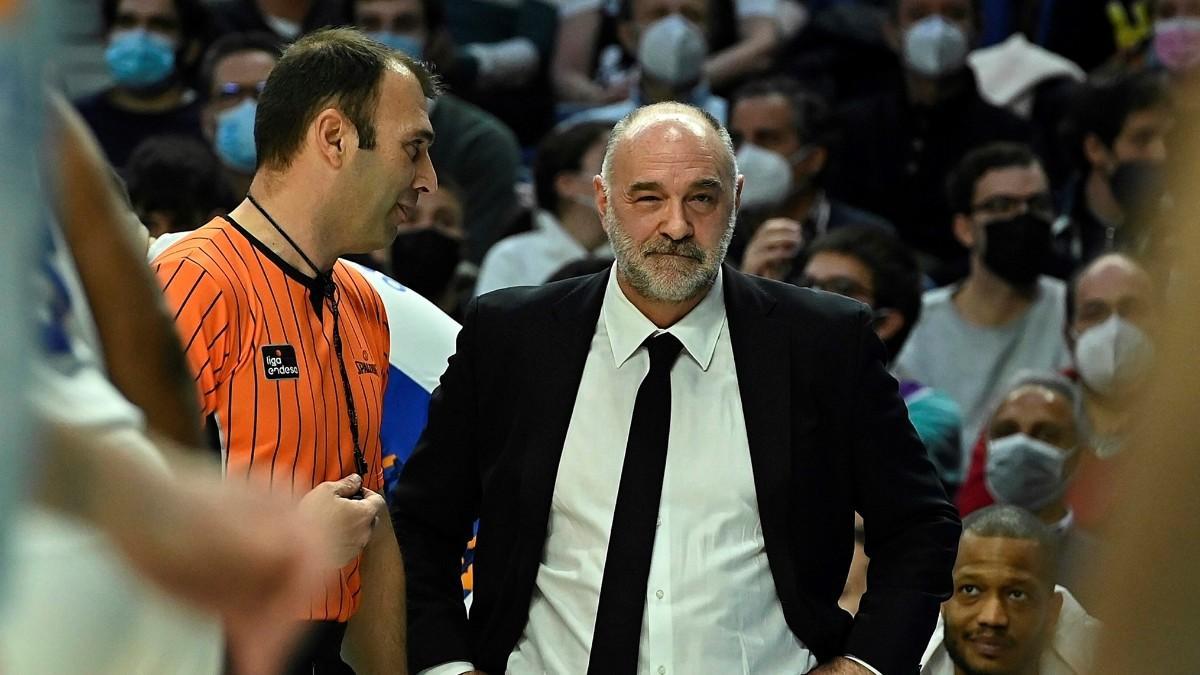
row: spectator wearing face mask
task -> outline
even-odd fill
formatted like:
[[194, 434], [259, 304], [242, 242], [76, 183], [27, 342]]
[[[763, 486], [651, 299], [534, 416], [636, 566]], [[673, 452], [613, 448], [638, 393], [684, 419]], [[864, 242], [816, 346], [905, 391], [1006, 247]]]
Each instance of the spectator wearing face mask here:
[[347, 17], [343, 0], [211, 0], [211, 6], [216, 27], [220, 33], [243, 32], [269, 32], [283, 42], [291, 42], [308, 33], [323, 27], [344, 25]]
[[[735, 94], [730, 127], [739, 155], [739, 167], [754, 164], [750, 154], [766, 152], [778, 155], [785, 170], [780, 174], [787, 180], [782, 197], [769, 214], [771, 218], [758, 227], [743, 248], [742, 269], [749, 273], [776, 279], [798, 274], [793, 265], [805, 243], [836, 229], [852, 225], [867, 225], [891, 231], [891, 224], [882, 218], [830, 197], [823, 188], [823, 180], [834, 146], [829, 108], [822, 98], [805, 90], [793, 79], [779, 77], [749, 83]], [[748, 176], [747, 189], [753, 189], [756, 176]], [[772, 180], [767, 174], [762, 180]]]
[[728, 100], [713, 94], [704, 69], [705, 58], [710, 54], [710, 13], [703, 0], [687, 0], [684, 4], [691, 7], [691, 11], [656, 12], [663, 0], [623, 0], [621, 24], [617, 30], [623, 45], [636, 55], [638, 74], [627, 99], [611, 104], [582, 111], [568, 118], [564, 127], [587, 121], [602, 121], [613, 124], [640, 106], [670, 101], [686, 103], [703, 109], [724, 125], [728, 117]]
[[[461, 205], [466, 236], [463, 258], [478, 266], [492, 244], [516, 229], [515, 223], [525, 212], [514, 189], [520, 169], [520, 148], [512, 130], [490, 113], [452, 94], [443, 94], [429, 104], [429, 116], [438, 140], [428, 151], [440, 177], [449, 179], [460, 187]], [[410, 57], [444, 65], [455, 48], [446, 28], [442, 3], [438, 0], [357, 0], [353, 4], [354, 23], [374, 39]]]
[[124, 173], [132, 207], [153, 238], [167, 233], [190, 231], [233, 208], [238, 200], [227, 185], [220, 165], [207, 148], [194, 139], [170, 136], [148, 138], [133, 151]]
[[602, 122], [584, 123], [550, 135], [539, 147], [534, 164], [534, 181], [539, 209], [535, 217], [535, 230], [507, 237], [495, 245], [484, 258], [475, 292], [479, 295], [501, 288], [542, 284], [564, 265], [574, 260], [594, 256], [611, 259], [612, 254], [595, 202], [592, 179], [599, 174], [611, 126]]
[[[1021, 371], [999, 392], [983, 435], [985, 439], [986, 490], [995, 503], [1013, 505], [1028, 510], [1053, 530], [1058, 539], [1060, 553], [1055, 580], [1079, 593], [1088, 589], [1079, 582], [1098, 557], [1098, 540], [1079, 524], [1067, 498], [1068, 489], [1075, 477], [1083, 457], [1089, 453], [1089, 436], [1082, 392], [1077, 385], [1064, 376], [1051, 372]], [[1092, 605], [1087, 595], [1080, 595], [1085, 606]]]
[[[1069, 289], [1066, 334], [1073, 356], [1073, 366], [1065, 373], [1080, 384], [1090, 432], [1089, 452], [1083, 454], [1077, 477], [1068, 496], [1079, 522], [1085, 527], [1099, 529], [1105, 524], [1115, 480], [1127, 456], [1121, 451], [1134, 426], [1133, 403], [1145, 384], [1153, 353], [1160, 302], [1149, 274], [1140, 264], [1124, 254], [1109, 254], [1100, 257], [1080, 272]], [[965, 514], [992, 503], [994, 499], [986, 487], [987, 473], [986, 440], [981, 438], [973, 450], [970, 471], [958, 498], [959, 510]]]
[[[858, 300], [871, 308], [874, 316], [873, 327], [887, 351], [889, 362], [893, 362], [908, 339], [920, 316], [922, 277], [911, 251], [890, 232], [876, 227], [858, 225], [835, 230], [815, 240], [805, 252], [806, 261], [793, 283], [832, 292]], [[952, 494], [961, 481], [960, 414], [958, 405], [944, 393], [914, 380], [900, 378], [900, 388], [909, 412], [910, 419], [922, 440], [948, 494]]]
[[643, 0], [637, 3], [621, 3], [622, 25], [617, 44], [603, 45], [598, 43], [605, 32], [606, 4], [598, 0], [572, 0], [559, 3], [558, 43], [552, 69], [553, 80], [560, 103], [577, 106], [605, 104], [624, 98], [628, 91], [629, 73], [622, 68], [626, 48], [631, 55], [637, 46], [632, 34], [636, 21], [645, 24], [675, 11], [700, 24], [698, 17], [727, 10], [736, 24], [731, 44], [726, 45], [715, 39], [713, 53], [707, 58], [704, 67], [712, 86], [722, 89], [736, 86], [741, 79], [761, 73], [769, 67], [781, 38], [791, 34], [807, 19], [807, 13], [791, 0], [729, 0], [711, 4], [689, 0]]
[[1159, 75], [1148, 71], [1092, 82], [1080, 93], [1073, 113], [1067, 120], [1064, 132], [1075, 159], [1076, 175], [1066, 188], [1062, 217], [1054, 224], [1055, 244], [1060, 276], [1064, 276], [1103, 253], [1119, 248], [1148, 249], [1153, 243], [1146, 223], [1161, 205], [1165, 189], [1164, 164], [1168, 159], [1169, 134], [1175, 121], [1165, 84]]
[[423, 194], [417, 202], [411, 221], [403, 226], [390, 248], [390, 259], [374, 266], [389, 274], [394, 279], [427, 299], [453, 318], [461, 319], [462, 311], [476, 283], [476, 268], [463, 260], [463, 247], [465, 236], [463, 224], [463, 200], [461, 188], [450, 181], [440, 180], [438, 192]]
[[829, 185], [830, 192], [891, 220], [904, 241], [923, 255], [922, 265], [942, 284], [962, 276], [966, 256], [948, 226], [953, 219], [941, 189], [947, 174], [969, 149], [1000, 140], [1028, 142], [1032, 134], [1028, 124], [1010, 113], [983, 100], [974, 76], [967, 64], [967, 54], [975, 42], [979, 24], [977, 3], [970, 0], [892, 0], [883, 34], [898, 56], [901, 72], [892, 85], [874, 97], [849, 105], [839, 116], [842, 123], [842, 146]]
[[220, 163], [229, 188], [240, 201], [247, 193], [257, 165], [254, 127], [258, 98], [281, 53], [281, 43], [270, 33], [227, 33], [212, 44], [205, 54], [201, 74], [202, 85], [209, 95], [202, 112], [202, 131]]
[[943, 604], [938, 624], [921, 661], [920, 675], [1082, 675], [1091, 671], [1102, 626], [1079, 603], [1065, 586], [1056, 584], [1057, 541], [1052, 531], [1027, 512], [1015, 506], [992, 506], [965, 519], [954, 570], [954, 595]]
[[208, 29], [208, 16], [197, 0], [103, 0], [102, 12], [106, 44], [104, 59], [114, 83], [110, 88], [77, 101], [75, 105], [99, 141], [109, 162], [118, 169], [124, 167], [132, 151], [142, 141], [152, 136], [171, 134], [202, 139], [200, 129], [200, 102], [187, 76], [199, 58]]
[[1195, 93], [1200, 83], [1200, 0], [1155, 0], [1150, 3], [1154, 22], [1150, 61], [1167, 71], [1177, 107], [1193, 112], [1200, 110], [1200, 97]]
[[970, 252], [970, 273], [964, 281], [927, 292], [922, 299], [921, 317], [896, 362], [896, 373], [946, 392], [959, 404], [963, 414], [962, 465], [967, 465], [971, 445], [991, 412], [987, 406], [996, 389], [1021, 369], [1055, 371], [1067, 364], [1069, 356], [1061, 333], [1065, 312], [1065, 284], [1040, 273], [1050, 259], [1050, 230], [1054, 212], [1046, 175], [1028, 146], [998, 142], [969, 152], [949, 178], [947, 194], [954, 213], [954, 235]]

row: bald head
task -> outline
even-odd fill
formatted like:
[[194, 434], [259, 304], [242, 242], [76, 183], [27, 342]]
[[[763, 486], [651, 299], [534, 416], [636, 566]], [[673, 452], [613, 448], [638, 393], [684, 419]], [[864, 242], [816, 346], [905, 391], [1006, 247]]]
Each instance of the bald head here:
[[1144, 329], [1149, 328], [1156, 313], [1157, 299], [1153, 281], [1145, 268], [1128, 256], [1120, 253], [1113, 253], [1101, 256], [1086, 266], [1076, 277], [1070, 288], [1069, 316], [1071, 332], [1077, 335], [1106, 320], [1115, 313]]
[[668, 138], [690, 135], [698, 139], [718, 158], [721, 169], [722, 186], [732, 197], [738, 172], [733, 144], [729, 134], [711, 114], [697, 107], [677, 102], [665, 102], [641, 107], [634, 110], [616, 124], [609, 138], [602, 165], [602, 178], [606, 192], [612, 184], [613, 167], [618, 155], [629, 151], [636, 141], [644, 139], [649, 133]]

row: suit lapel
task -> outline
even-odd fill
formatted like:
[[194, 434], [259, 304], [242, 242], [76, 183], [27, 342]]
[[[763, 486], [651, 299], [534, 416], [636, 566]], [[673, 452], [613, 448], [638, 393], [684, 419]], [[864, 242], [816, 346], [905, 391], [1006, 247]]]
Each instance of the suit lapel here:
[[538, 323], [541, 330], [532, 340], [529, 402], [517, 402], [516, 408], [525, 411], [523, 423], [515, 428], [515, 442], [524, 446], [521, 475], [521, 532], [528, 539], [520, 546], [525, 568], [535, 571], [541, 558], [551, 501], [559, 463], [582, 375], [604, 296], [608, 275], [607, 270], [589, 277], [553, 305], [546, 321]]
[[790, 325], [771, 313], [776, 304], [775, 298], [751, 282], [746, 276], [726, 265], [723, 272], [726, 308], [749, 447], [760, 517], [768, 559], [780, 598], [794, 597], [796, 592], [790, 550], [789, 515], [792, 511], [792, 426], [795, 416], [792, 407], [792, 357], [789, 341]]

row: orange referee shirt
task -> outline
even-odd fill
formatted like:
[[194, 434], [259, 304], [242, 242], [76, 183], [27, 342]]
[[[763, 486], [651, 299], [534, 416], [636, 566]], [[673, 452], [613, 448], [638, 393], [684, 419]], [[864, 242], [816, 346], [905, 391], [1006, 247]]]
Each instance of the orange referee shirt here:
[[[322, 300], [318, 285], [250, 235], [231, 219], [217, 218], [167, 249], [153, 263], [197, 383], [205, 418], [215, 423], [220, 439], [222, 463], [229, 478], [239, 478], [300, 497], [321, 482], [340, 479], [356, 471], [349, 415], [333, 338], [333, 314], [329, 300]], [[357, 416], [359, 443], [369, 468], [363, 484], [377, 493], [383, 490], [380, 427], [388, 366], [389, 335], [384, 307], [375, 290], [361, 275], [339, 261], [333, 267], [343, 358]], [[358, 558], [327, 581], [326, 588], [310, 602], [309, 619], [347, 621], [358, 608], [360, 586]]]

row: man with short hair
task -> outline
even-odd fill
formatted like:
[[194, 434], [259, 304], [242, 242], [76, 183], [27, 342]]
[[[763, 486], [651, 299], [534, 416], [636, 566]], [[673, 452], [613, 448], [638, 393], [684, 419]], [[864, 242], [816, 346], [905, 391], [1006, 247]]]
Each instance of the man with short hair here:
[[800, 253], [807, 243], [837, 228], [858, 225], [867, 225], [890, 230], [892, 225], [880, 217], [829, 197], [823, 186], [834, 145], [831, 115], [826, 102], [816, 94], [804, 90], [797, 81], [788, 78], [778, 77], [749, 83], [737, 91], [734, 97], [730, 123], [731, 134], [740, 153], [752, 146], [781, 156], [790, 168], [790, 189], [782, 202], [754, 232], [745, 248], [741, 269], [748, 273], [780, 279], [790, 275], [793, 280], [802, 271], [794, 266]]
[[[874, 330], [884, 344], [890, 364], [901, 351], [920, 315], [921, 305], [922, 277], [912, 252], [891, 233], [880, 228], [861, 225], [842, 228], [818, 238], [805, 252], [807, 260], [796, 282], [800, 285], [836, 293], [858, 300], [872, 309]], [[962, 481], [961, 450], [961, 415], [958, 405], [944, 393], [917, 381], [904, 379], [900, 381], [900, 391], [905, 400], [910, 420], [924, 444], [948, 494], [953, 494]]]
[[929, 291], [923, 297], [921, 318], [896, 361], [896, 372], [948, 393], [959, 405], [963, 414], [962, 467], [968, 464], [970, 449], [991, 410], [987, 409], [995, 390], [1021, 369], [1055, 371], [1066, 365], [1069, 356], [1061, 332], [1065, 308], [1065, 288], [1061, 281], [1040, 275], [1050, 257], [1050, 226], [1054, 211], [1046, 175], [1028, 146], [1000, 142], [969, 152], [949, 179], [947, 194], [955, 214], [954, 235], [970, 252], [970, 274], [962, 282]]
[[347, 635], [347, 654], [365, 670], [380, 672], [402, 669], [404, 630], [402, 565], [393, 533], [386, 525], [371, 529], [384, 509], [380, 427], [388, 371], [390, 342], [385, 310], [378, 294], [360, 273], [337, 258], [388, 246], [411, 214], [419, 195], [438, 188], [428, 149], [434, 137], [426, 112], [426, 99], [437, 94], [437, 81], [418, 63], [349, 29], [333, 29], [308, 35], [287, 49], [260, 93], [255, 125], [258, 168], [246, 199], [230, 213], [178, 241], [156, 259], [154, 269], [163, 286], [201, 395], [201, 408], [220, 450], [227, 475], [301, 498], [301, 506], [352, 513], [334, 552], [343, 568], [331, 571], [324, 592], [311, 599], [303, 618], [313, 621], [314, 642], [294, 667], [299, 672], [342, 673], [342, 635]]
[[1089, 83], [1079, 95], [1073, 112], [1066, 121], [1067, 135], [1076, 167], [1076, 175], [1066, 189], [1062, 218], [1055, 222], [1055, 245], [1060, 275], [1067, 279], [1071, 272], [1102, 254], [1119, 248], [1145, 250], [1150, 245], [1148, 228], [1164, 193], [1164, 165], [1168, 158], [1168, 137], [1175, 122], [1167, 88], [1159, 73], [1142, 72]]
[[167, 134], [182, 135], [202, 140], [199, 121], [201, 105], [189, 77], [203, 49], [209, 19], [199, 0], [104, 0], [101, 9], [106, 41], [105, 62], [113, 79], [112, 87], [74, 102], [100, 143], [109, 162], [119, 169], [124, 167], [132, 151], [144, 140], [152, 136]]
[[923, 265], [939, 283], [948, 283], [963, 276], [966, 255], [948, 227], [954, 218], [941, 189], [945, 177], [968, 150], [999, 140], [1027, 142], [1032, 134], [1028, 124], [1007, 111], [983, 101], [965, 57], [976, 43], [981, 19], [977, 0], [890, 0], [890, 14], [885, 26], [885, 39], [897, 55], [899, 72], [892, 86], [871, 99], [851, 104], [840, 114], [843, 143], [828, 185], [831, 193], [892, 221], [902, 239], [924, 256]]
[[[820, 675], [912, 672], [947, 585], [958, 524], [885, 367], [884, 349], [871, 330], [869, 311], [859, 303], [742, 274], [723, 263], [742, 189], [731, 140], [715, 118], [692, 106], [669, 103], [639, 108], [616, 125], [592, 190], [617, 259], [611, 270], [542, 286], [499, 290], [475, 299], [466, 314], [458, 345], [431, 405], [429, 425], [400, 479], [392, 509], [409, 575], [410, 670], [422, 673], [577, 673], [812, 672]], [[873, 580], [855, 620], [835, 605], [849, 568], [855, 510], [863, 515]], [[471, 616], [465, 613], [457, 570], [475, 519], [479, 519]]]
[[1101, 625], [1079, 605], [1067, 589], [1054, 584], [1056, 545], [1054, 534], [1031, 514], [1015, 506], [993, 506], [968, 516], [963, 523], [963, 532], [954, 569], [954, 595], [944, 603], [938, 625], [922, 659], [921, 675], [1082, 675], [1090, 672]]
[[208, 97], [202, 111], [202, 127], [204, 135], [223, 168], [223, 173], [236, 199], [240, 201], [247, 193], [257, 167], [254, 128], [258, 99], [271, 72], [280, 58], [281, 42], [269, 32], [253, 33], [232, 33], [221, 37], [208, 48], [202, 62], [200, 83]]
[[589, 122], [551, 133], [540, 145], [534, 163], [534, 186], [539, 209], [535, 215], [535, 230], [508, 237], [495, 245], [484, 258], [476, 288], [477, 295], [501, 288], [541, 284], [567, 263], [593, 255], [611, 258], [611, 249], [593, 202], [591, 178], [599, 172], [611, 126], [603, 122]]

